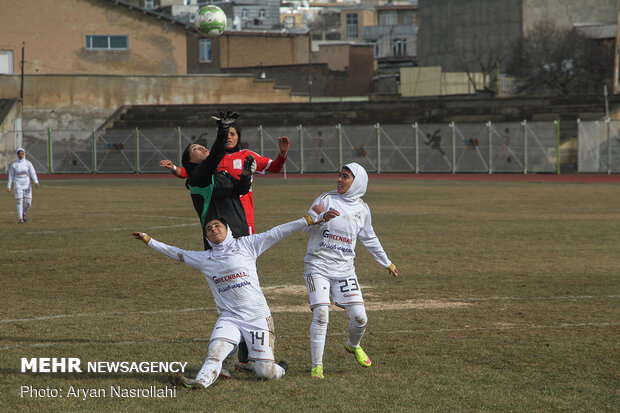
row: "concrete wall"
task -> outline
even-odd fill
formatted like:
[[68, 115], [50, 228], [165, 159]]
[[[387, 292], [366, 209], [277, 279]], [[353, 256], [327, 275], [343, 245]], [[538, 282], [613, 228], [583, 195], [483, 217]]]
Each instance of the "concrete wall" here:
[[310, 63], [311, 47], [310, 33], [302, 34], [254, 32], [230, 32], [213, 39], [214, 51], [218, 56], [214, 58], [214, 65], [216, 61], [222, 69], [239, 67], [306, 64]]
[[[24, 129], [44, 129], [51, 127], [56, 129], [95, 128], [121, 106], [126, 105], [202, 104], [209, 103], [273, 103], [307, 101], [305, 96], [292, 96], [288, 88], [276, 88], [273, 81], [255, 82], [253, 75], [219, 75], [161, 76], [126, 76], [86, 75], [82, 76], [60, 75], [26, 75], [24, 83]], [[20, 77], [16, 75], [2, 75], [0, 79], [0, 99], [9, 99], [19, 96]]]
[[[25, 41], [25, 72], [30, 74], [39, 73], [96, 73], [119, 74], [186, 74], [186, 33], [183, 27], [110, 2], [95, 0], [56, 0], [52, 1], [30, 0], [2, 1], [0, 16], [0, 49], [13, 51], [15, 61], [13, 66], [15, 73], [19, 73], [22, 45]], [[129, 50], [86, 50], [86, 35], [128, 35]]]

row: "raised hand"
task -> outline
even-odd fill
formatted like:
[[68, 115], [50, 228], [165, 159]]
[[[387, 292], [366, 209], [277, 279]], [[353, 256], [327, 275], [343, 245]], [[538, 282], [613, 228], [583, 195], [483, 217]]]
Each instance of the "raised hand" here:
[[221, 127], [228, 127], [235, 122], [238, 117], [241, 116], [237, 113], [229, 110], [225, 113], [225, 112], [220, 111], [219, 116], [219, 118], [214, 116], [213, 119], [215, 119], [218, 126]]

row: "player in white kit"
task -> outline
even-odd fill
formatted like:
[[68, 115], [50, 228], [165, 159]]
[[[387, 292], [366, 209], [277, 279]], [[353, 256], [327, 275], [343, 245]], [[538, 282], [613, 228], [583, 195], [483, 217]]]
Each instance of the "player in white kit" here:
[[311, 208], [309, 213], [316, 222], [324, 217], [327, 222], [306, 229], [311, 235], [304, 260], [305, 264], [304, 275], [313, 317], [310, 330], [312, 365], [311, 377], [323, 379], [323, 356], [329, 316], [330, 297], [337, 306], [346, 309], [349, 317], [348, 340], [345, 346], [346, 351], [354, 354], [358, 363], [365, 367], [371, 367], [371, 361], [360, 345], [361, 340], [366, 328], [367, 318], [362, 294], [354, 268], [355, 248], [358, 238], [373, 257], [395, 277], [399, 274], [396, 266], [389, 260], [374, 231], [369, 206], [360, 199], [366, 193], [368, 178], [365, 168], [356, 163], [350, 163], [343, 167], [337, 180], [337, 190], [324, 193], [315, 200], [313, 205], [321, 205], [325, 208], [323, 214], [315, 214]]
[[16, 152], [18, 159], [12, 163], [9, 168], [7, 192], [10, 192], [12, 185], [17, 203], [17, 211], [19, 219], [19, 223], [23, 223], [27, 222], [27, 212], [30, 208], [32, 204], [32, 192], [31, 179], [39, 188], [39, 181], [35, 170], [31, 162], [25, 159], [25, 150], [19, 147]]
[[[255, 362], [254, 371], [260, 377], [266, 379], [277, 379], [283, 377], [288, 366], [284, 362], [274, 363], [274, 327], [269, 308], [260, 286], [256, 265], [257, 258], [271, 246], [298, 230], [320, 222], [314, 222], [308, 214], [305, 217], [277, 226], [266, 232], [234, 239], [224, 219], [214, 219], [206, 223], [206, 237], [212, 249], [204, 251], [188, 251], [164, 244], [141, 232], [133, 233], [134, 237], [141, 239], [150, 247], [178, 261], [183, 262], [203, 273], [212, 291], [219, 316], [211, 335], [207, 357], [195, 380], [185, 377], [179, 377], [178, 384], [193, 388], [202, 389], [207, 387], [215, 381], [220, 373], [223, 359], [237, 351], [237, 347], [243, 337], [248, 346], [249, 358]], [[316, 207], [314, 215], [323, 211], [320, 207]]]

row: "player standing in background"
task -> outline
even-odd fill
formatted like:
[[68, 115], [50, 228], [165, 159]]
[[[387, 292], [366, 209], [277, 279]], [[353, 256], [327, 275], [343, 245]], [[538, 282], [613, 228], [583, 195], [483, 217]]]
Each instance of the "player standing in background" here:
[[[279, 153], [275, 160], [260, 155], [247, 149], [241, 149], [241, 125], [235, 121], [230, 127], [226, 142], [226, 153], [218, 167], [218, 171], [225, 171], [238, 179], [243, 169], [243, 163], [247, 156], [252, 155], [256, 162], [256, 172], [265, 174], [266, 172], [277, 173], [281, 172], [287, 158], [287, 154], [290, 147], [290, 141], [288, 137], [278, 137]], [[252, 188], [249, 193], [241, 196], [241, 201], [246, 214], [246, 218], [248, 225], [249, 234], [254, 233], [254, 209]], [[170, 169], [178, 178], [185, 178], [187, 175], [185, 168], [177, 168], [170, 160], [162, 160], [159, 165]]]
[[31, 179], [35, 184], [39, 188], [39, 181], [35, 170], [31, 162], [25, 159], [25, 150], [19, 147], [16, 152], [18, 159], [12, 163], [9, 168], [7, 191], [10, 192], [12, 184], [17, 202], [17, 212], [19, 219], [19, 223], [23, 223], [27, 222], [27, 211], [31, 208], [32, 202], [32, 192]]
[[[147, 245], [171, 258], [184, 263], [202, 272], [211, 289], [219, 316], [211, 335], [206, 359], [195, 380], [180, 376], [180, 384], [190, 388], [203, 389], [212, 384], [220, 374], [223, 360], [230, 354], [234, 353], [242, 340], [248, 343], [250, 359], [255, 361], [254, 370], [258, 376], [264, 379], [278, 379], [285, 375], [288, 365], [284, 362], [274, 363], [275, 332], [270, 310], [261, 289], [256, 266], [256, 260], [260, 255], [277, 242], [289, 236], [296, 231], [319, 222], [314, 222], [308, 214], [302, 218], [275, 227], [268, 231], [236, 239], [232, 238], [232, 233], [223, 219], [215, 219], [206, 223], [206, 234], [212, 249], [205, 251], [187, 251], [159, 242], [143, 232], [134, 232], [133, 236], [144, 241]], [[318, 215], [323, 209], [316, 207], [314, 215]]]
[[312, 366], [311, 377], [323, 379], [323, 355], [329, 317], [330, 296], [337, 307], [346, 309], [349, 319], [348, 340], [344, 347], [349, 353], [353, 353], [358, 363], [365, 367], [371, 367], [371, 361], [359, 344], [366, 330], [367, 317], [361, 290], [354, 267], [355, 249], [357, 238], [367, 248], [371, 255], [395, 277], [399, 274], [396, 266], [389, 260], [374, 231], [369, 206], [361, 200], [367, 189], [368, 177], [364, 168], [356, 163], [350, 163], [343, 167], [338, 177], [337, 190], [324, 193], [316, 199], [313, 205], [323, 205], [325, 212], [317, 216], [311, 208], [309, 213], [316, 222], [325, 219], [326, 223], [305, 229], [311, 233], [304, 261], [304, 276], [309, 296], [310, 305], [313, 315], [310, 331]]

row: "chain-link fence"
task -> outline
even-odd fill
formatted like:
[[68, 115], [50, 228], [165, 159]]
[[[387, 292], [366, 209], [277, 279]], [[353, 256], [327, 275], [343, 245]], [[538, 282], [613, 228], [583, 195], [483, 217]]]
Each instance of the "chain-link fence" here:
[[578, 172], [611, 173], [620, 171], [620, 121], [613, 121], [607, 119], [603, 121], [578, 121]]
[[[455, 173], [559, 173], [558, 144], [559, 128], [557, 122], [522, 122], [518, 123], [490, 123], [335, 125], [284, 127], [245, 126], [242, 132], [242, 146], [274, 159], [278, 153], [278, 136], [287, 136], [292, 140], [286, 167], [287, 173], [337, 172], [342, 165], [356, 161], [370, 172]], [[199, 128], [110, 129], [104, 132], [50, 130], [22, 131], [21, 142], [14, 143], [25, 148], [28, 157], [39, 173], [150, 173], [165, 172], [159, 166], [160, 159], [170, 159], [179, 164], [182, 151], [189, 143], [199, 143], [209, 147], [214, 141], [217, 130], [213, 128]], [[7, 171], [10, 160], [15, 159], [14, 150], [1, 157], [9, 160], [0, 169]], [[15, 131], [9, 131], [0, 136], [1, 141], [14, 141]], [[619, 164], [616, 153], [615, 166]], [[13, 146], [2, 144], [0, 148]]]

